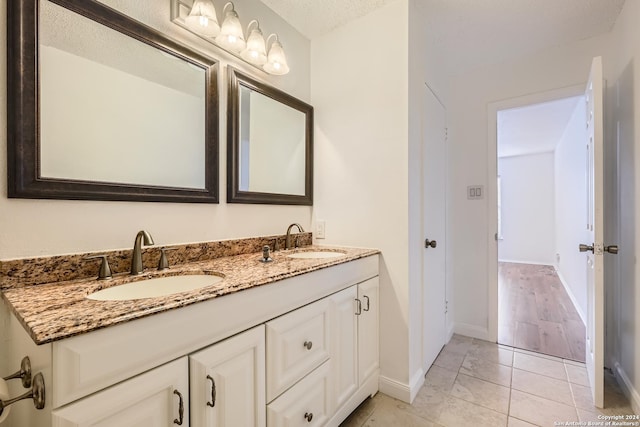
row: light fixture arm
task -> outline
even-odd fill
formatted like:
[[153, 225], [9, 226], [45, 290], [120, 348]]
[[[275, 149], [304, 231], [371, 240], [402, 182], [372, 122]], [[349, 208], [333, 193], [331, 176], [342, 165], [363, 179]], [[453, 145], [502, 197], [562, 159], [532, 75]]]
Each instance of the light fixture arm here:
[[278, 41], [279, 41], [277, 34], [271, 33], [266, 40], [266, 43], [267, 51], [269, 50], [273, 42]]
[[249, 35], [253, 29], [260, 29], [259, 23], [258, 21], [254, 19], [255, 20], [250, 21], [247, 27], [247, 31], [246, 34]]
[[225, 16], [228, 11], [229, 6], [232, 10], [234, 10], [234, 6], [232, 2], [227, 2], [223, 8], [223, 17]]

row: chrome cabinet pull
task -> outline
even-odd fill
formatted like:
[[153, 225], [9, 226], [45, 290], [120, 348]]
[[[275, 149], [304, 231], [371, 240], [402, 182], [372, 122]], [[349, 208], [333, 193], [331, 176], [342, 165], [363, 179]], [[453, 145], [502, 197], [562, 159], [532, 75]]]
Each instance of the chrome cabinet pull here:
[[356, 298], [356, 315], [361, 315], [362, 313], [362, 304], [361, 300]]
[[365, 296], [362, 297], [366, 299], [366, 308], [363, 308], [363, 311], [369, 311], [370, 309], [370, 301], [369, 297], [365, 295]]
[[184, 414], [184, 403], [182, 394], [177, 390], [174, 390], [173, 393], [179, 397], [179, 417], [178, 419], [174, 419], [173, 423], [178, 425], [182, 425], [183, 424]]
[[6, 381], [13, 379], [17, 379], [20, 378], [24, 388], [30, 388], [32, 385], [32, 373], [30, 360], [28, 356], [22, 358], [20, 370], [15, 373], [10, 375], [3, 378]]
[[303, 345], [307, 350], [311, 350], [313, 344], [312, 341], [305, 341]]
[[211, 381], [211, 402], [207, 402], [207, 406], [211, 407], [215, 407], [216, 399], [216, 393], [217, 395], [216, 388], [216, 384], [214, 379], [209, 375], [207, 375], [206, 378]]
[[308, 422], [310, 423], [312, 421], [313, 417], [313, 413], [309, 412], [307, 413], [305, 413], [304, 417], [307, 421]]

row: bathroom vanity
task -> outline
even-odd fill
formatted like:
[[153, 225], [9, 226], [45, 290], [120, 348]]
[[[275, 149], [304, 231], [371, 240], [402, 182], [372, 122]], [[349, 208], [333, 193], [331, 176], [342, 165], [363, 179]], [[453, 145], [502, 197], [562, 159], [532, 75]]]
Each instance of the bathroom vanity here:
[[118, 301], [95, 301], [85, 297], [98, 290], [130, 279], [116, 275], [111, 282], [81, 279], [57, 283], [3, 289], [4, 310], [11, 309], [5, 329], [8, 337], [7, 358], [12, 367], [28, 354], [35, 372], [43, 372], [46, 385], [46, 408], [37, 412], [29, 402], [15, 404], [8, 425], [37, 427], [105, 425], [194, 426], [337, 426], [364, 400], [378, 391], [378, 250], [346, 248], [308, 247], [272, 253], [273, 263], [260, 263], [261, 254], [254, 252], [180, 265], [163, 274], [178, 275], [200, 271], [224, 277], [218, 283], [195, 290], [158, 297]]

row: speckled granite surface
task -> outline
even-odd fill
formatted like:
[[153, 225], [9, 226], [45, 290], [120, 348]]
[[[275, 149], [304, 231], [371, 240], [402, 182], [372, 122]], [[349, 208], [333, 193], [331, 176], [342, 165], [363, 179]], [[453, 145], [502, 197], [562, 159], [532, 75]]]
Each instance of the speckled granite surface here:
[[[133, 277], [125, 273], [114, 275], [113, 279], [105, 281], [85, 278], [31, 286], [18, 286], [6, 287], [2, 292], [3, 298], [37, 344], [43, 344], [165, 311], [258, 286], [361, 258], [378, 254], [378, 250], [368, 249], [308, 246], [291, 251], [278, 251], [272, 254], [273, 263], [260, 263], [261, 251], [186, 263], [161, 272], [148, 268], [143, 275]], [[152, 277], [204, 272], [223, 275], [225, 279], [214, 285], [187, 292], [160, 297], [123, 301], [97, 301], [86, 299], [87, 295], [104, 288]], [[334, 258], [314, 259], [293, 259], [286, 256], [291, 253], [318, 249], [343, 252], [344, 256]]]
[[[87, 260], [87, 257], [102, 254], [107, 255], [111, 269], [114, 274], [130, 272], [132, 249], [128, 249], [34, 258], [10, 260], [0, 260], [0, 289], [87, 278], [97, 277], [100, 264], [100, 259]], [[281, 249], [285, 247], [285, 235], [280, 235], [186, 244], [181, 245], [151, 246], [143, 248], [143, 262], [146, 267], [157, 265], [160, 257], [160, 248], [171, 248], [166, 254], [170, 265], [177, 265], [209, 260], [217, 258], [261, 251], [263, 246], [268, 245], [274, 250], [274, 245]], [[312, 239], [312, 233], [305, 232], [291, 235], [297, 239], [300, 247], [311, 245]]]

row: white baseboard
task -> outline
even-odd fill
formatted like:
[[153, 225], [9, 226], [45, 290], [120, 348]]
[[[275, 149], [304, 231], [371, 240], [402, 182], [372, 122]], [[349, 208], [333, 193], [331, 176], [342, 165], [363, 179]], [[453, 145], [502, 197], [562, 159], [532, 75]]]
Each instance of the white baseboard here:
[[424, 383], [424, 372], [420, 368], [412, 377], [409, 385], [381, 375], [379, 377], [379, 391], [382, 393], [402, 401], [410, 404], [415, 398], [420, 389]]
[[476, 338], [483, 340], [490, 341], [489, 330], [485, 327], [480, 327], [476, 325], [468, 324], [464, 323], [456, 322], [453, 328], [455, 333], [461, 335], [469, 337]]
[[550, 266], [554, 266], [554, 264], [552, 263], [539, 262], [533, 261], [517, 260], [503, 259], [499, 259], [498, 262], [509, 263], [524, 264], [537, 265]]
[[576, 298], [571, 289], [559, 270], [557, 266], [553, 266], [565, 290], [570, 298], [582, 321], [586, 326], [586, 316], [582, 309], [578, 303]]
[[631, 381], [620, 364], [617, 361], [614, 366], [615, 370], [615, 374], [617, 378], [622, 381], [618, 381], [624, 393], [629, 400], [633, 410], [635, 414], [640, 414], [640, 393], [634, 387]]

